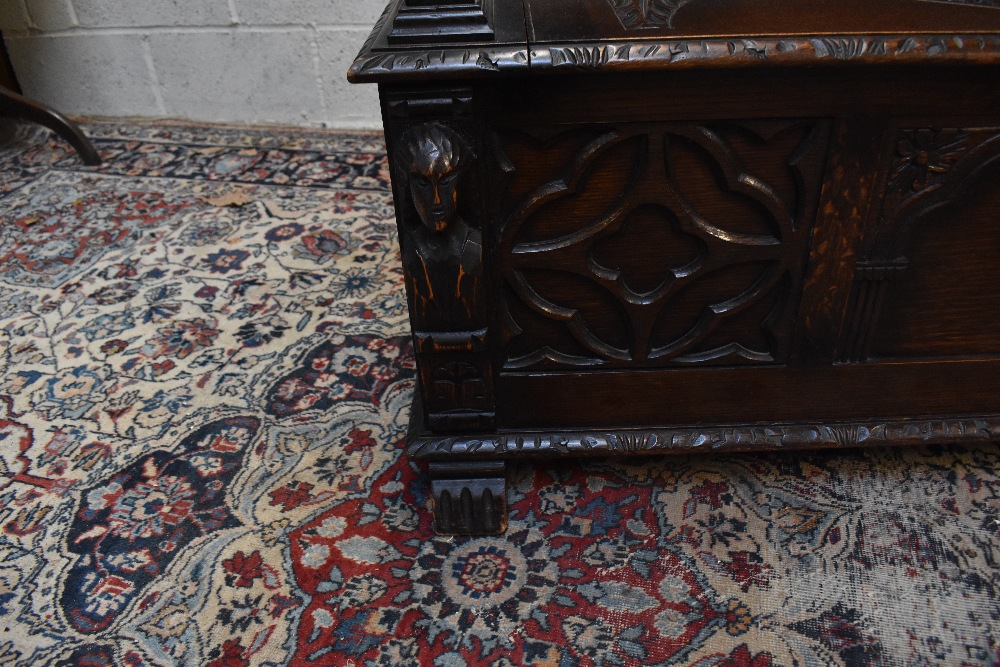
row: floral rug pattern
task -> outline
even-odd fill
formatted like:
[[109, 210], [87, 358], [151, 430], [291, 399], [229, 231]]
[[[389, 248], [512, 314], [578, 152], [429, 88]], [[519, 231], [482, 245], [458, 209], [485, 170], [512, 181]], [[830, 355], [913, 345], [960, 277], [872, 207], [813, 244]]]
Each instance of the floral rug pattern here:
[[414, 376], [384, 149], [378, 134], [95, 121], [85, 126], [106, 162], [84, 168], [68, 147], [43, 130], [25, 127], [0, 160], [0, 665], [400, 666], [531, 665], [552, 667], [658, 665], [769, 667], [802, 665], [992, 665], [1000, 663], [1000, 481], [997, 446], [673, 458], [511, 466], [509, 531], [501, 537], [438, 537], [430, 532], [426, 479], [402, 451]]

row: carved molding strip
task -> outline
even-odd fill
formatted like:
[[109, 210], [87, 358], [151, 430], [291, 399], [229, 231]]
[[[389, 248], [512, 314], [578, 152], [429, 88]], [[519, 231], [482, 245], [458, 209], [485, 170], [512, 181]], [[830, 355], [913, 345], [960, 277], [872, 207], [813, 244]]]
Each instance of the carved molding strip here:
[[813, 63], [820, 61], [857, 61], [867, 63], [916, 61], [932, 59], [936, 61], [946, 60], [996, 62], [1000, 53], [1000, 38], [996, 35], [920, 35], [916, 36], [848, 36], [741, 39], [669, 40], [595, 43], [533, 50], [531, 54], [531, 69], [536, 70], [564, 68], [601, 69], [625, 69], [659, 67], [712, 66]]
[[680, 453], [695, 451], [752, 451], [913, 445], [986, 443], [1000, 439], [1000, 414], [953, 419], [823, 424], [782, 424], [771, 426], [739, 426], [716, 428], [662, 428], [609, 431], [550, 431], [516, 434], [462, 436], [458, 437], [412, 437], [407, 452], [411, 457], [435, 459], [539, 456]]
[[487, 330], [483, 328], [473, 331], [441, 332], [428, 332], [414, 331], [413, 335], [416, 351], [420, 353], [434, 353], [464, 351], [473, 352], [487, 350]]
[[441, 94], [428, 96], [407, 95], [399, 97], [387, 95], [385, 104], [390, 118], [407, 120], [407, 119], [426, 116], [431, 117], [467, 117], [473, 114], [473, 102], [471, 90], [465, 89], [459, 89], [454, 91], [445, 91]]
[[960, 35], [780, 37], [740, 39], [621, 41], [534, 48], [530, 50], [514, 47], [466, 48], [423, 50], [373, 51], [371, 46], [363, 49], [348, 72], [351, 82], [371, 82], [480, 77], [570, 68], [588, 70], [647, 69], [811, 64], [851, 61], [867, 64], [881, 64], [925, 61], [1000, 64], [1000, 35], [964, 34]]
[[351, 67], [348, 73], [349, 80], [355, 83], [431, 79], [439, 81], [449, 78], [467, 79], [486, 75], [524, 73], [528, 70], [529, 55], [526, 48], [502, 47], [417, 50], [386, 52], [372, 52], [367, 49], [363, 50]]
[[963, 5], [979, 7], [992, 8], [1000, 9], [1000, 0], [923, 0], [929, 2]]

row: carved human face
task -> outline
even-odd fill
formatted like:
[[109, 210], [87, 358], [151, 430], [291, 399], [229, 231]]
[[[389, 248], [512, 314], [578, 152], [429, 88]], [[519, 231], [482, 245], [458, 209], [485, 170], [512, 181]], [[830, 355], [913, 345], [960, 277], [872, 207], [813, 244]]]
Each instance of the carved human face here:
[[427, 228], [437, 232], [443, 232], [456, 216], [457, 208], [457, 190], [459, 170], [432, 145], [427, 145], [417, 164], [414, 164], [409, 181], [415, 207], [423, 223]]

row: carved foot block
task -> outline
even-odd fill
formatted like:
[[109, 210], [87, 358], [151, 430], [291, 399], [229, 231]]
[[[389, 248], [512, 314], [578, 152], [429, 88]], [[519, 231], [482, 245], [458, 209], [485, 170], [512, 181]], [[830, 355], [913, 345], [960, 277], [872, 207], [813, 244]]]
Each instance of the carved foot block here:
[[461, 462], [453, 463], [431, 462], [430, 467], [434, 524], [435, 531], [439, 534], [470, 535], [498, 535], [506, 531], [507, 519], [506, 496], [506, 475], [504, 462]]

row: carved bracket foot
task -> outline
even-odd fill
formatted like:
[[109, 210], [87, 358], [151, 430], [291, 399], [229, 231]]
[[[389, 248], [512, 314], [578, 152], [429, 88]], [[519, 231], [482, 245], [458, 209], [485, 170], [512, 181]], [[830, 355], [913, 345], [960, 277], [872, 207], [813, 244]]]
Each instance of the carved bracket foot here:
[[438, 534], [473, 535], [497, 535], [505, 532], [507, 523], [505, 462], [500, 461], [480, 462], [431, 462], [429, 466], [432, 488], [434, 528]]

